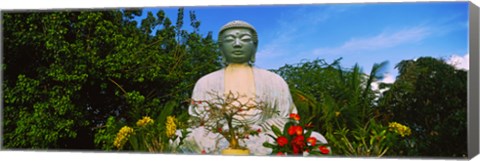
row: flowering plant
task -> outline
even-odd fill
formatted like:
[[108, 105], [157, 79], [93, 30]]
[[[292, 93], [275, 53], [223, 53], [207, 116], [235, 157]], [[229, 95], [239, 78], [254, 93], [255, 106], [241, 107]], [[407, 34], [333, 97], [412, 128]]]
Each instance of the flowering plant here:
[[222, 96], [211, 94], [214, 98], [211, 100], [192, 100], [191, 105], [194, 106], [197, 117], [193, 118], [192, 123], [197, 124], [200, 126], [204, 126], [210, 132], [219, 134], [229, 142], [229, 149], [245, 149], [247, 148], [240, 145], [239, 141], [246, 139], [251, 135], [258, 135], [262, 130], [259, 128], [254, 130], [251, 126], [254, 122], [249, 118], [254, 118], [258, 114], [247, 112], [253, 110], [260, 110], [265, 109], [260, 105], [263, 103], [254, 102], [252, 98], [245, 102], [241, 100], [244, 96], [234, 94], [231, 92]]
[[271, 128], [275, 135], [276, 136], [268, 135], [275, 140], [275, 143], [266, 142], [262, 145], [268, 148], [272, 148], [272, 154], [281, 155], [279, 156], [292, 154], [295, 155], [306, 155], [304, 154], [313, 155], [325, 155], [330, 154], [330, 149], [324, 144], [320, 144], [318, 140], [314, 137], [311, 137], [312, 131], [312, 127], [310, 123], [305, 125], [300, 124], [300, 117], [298, 114], [292, 113], [284, 127], [283, 132], [273, 124]]
[[[183, 142], [183, 140], [188, 133], [184, 124], [182, 115], [180, 115], [180, 119], [171, 114], [176, 104], [170, 103], [165, 106], [165, 110], [161, 112], [159, 116], [157, 116], [155, 120], [148, 116], [144, 116], [137, 121], [134, 125], [122, 125], [123, 127], [118, 131], [112, 145], [117, 149], [120, 150], [133, 150], [137, 151], [160, 152], [168, 152], [175, 153], [180, 151], [179, 147]], [[180, 134], [176, 131], [180, 129]]]
[[388, 126], [390, 131], [393, 131], [398, 134], [401, 135], [402, 138], [406, 136], [412, 135], [411, 134], [411, 129], [409, 127], [396, 122], [390, 122]]
[[350, 129], [345, 127], [340, 129], [337, 129], [327, 134], [326, 136], [337, 154], [348, 156], [379, 157], [386, 155], [396, 155], [404, 152], [396, 149], [404, 143], [410, 146], [414, 145], [414, 143], [410, 142], [407, 136], [411, 135], [411, 130], [409, 127], [396, 122], [392, 122], [388, 123], [388, 126], [378, 121], [374, 117], [365, 123], [365, 125]]
[[[179, 137], [176, 133], [177, 124], [179, 124], [178, 120], [173, 116], [167, 116], [165, 123], [162, 123], [155, 125], [155, 121], [149, 116], [145, 116], [136, 122], [136, 126], [131, 127], [126, 125], [121, 128], [118, 133], [114, 141], [114, 145], [118, 150], [124, 149], [124, 146], [128, 143], [133, 150], [155, 152], [176, 152], [176, 147], [171, 146], [170, 142], [175, 140]], [[179, 140], [183, 139], [181, 135]]]

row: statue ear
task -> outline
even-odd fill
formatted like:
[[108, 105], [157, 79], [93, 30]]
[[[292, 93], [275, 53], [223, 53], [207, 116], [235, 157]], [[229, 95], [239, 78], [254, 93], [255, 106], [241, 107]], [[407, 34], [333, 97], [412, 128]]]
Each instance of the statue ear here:
[[256, 55], [258, 47], [258, 42], [253, 44], [255, 45], [255, 47], [252, 52], [253, 52], [253, 53], [249, 61], [249, 64], [252, 65], [253, 65], [256, 60]]
[[222, 63], [227, 64], [227, 61], [224, 53], [222, 52], [224, 51], [220, 51], [222, 58]]
[[252, 55], [249, 62], [250, 62], [251, 65], [253, 65], [255, 61], [256, 57], [256, 52], [255, 50], [253, 55], [252, 53]]

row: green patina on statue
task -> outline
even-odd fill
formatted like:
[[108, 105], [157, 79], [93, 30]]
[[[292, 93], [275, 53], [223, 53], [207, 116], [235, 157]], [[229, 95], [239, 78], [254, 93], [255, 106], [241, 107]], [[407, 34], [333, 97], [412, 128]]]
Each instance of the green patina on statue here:
[[[219, 32], [218, 42], [220, 43], [220, 46], [223, 57], [223, 61], [228, 64], [233, 63], [248, 63], [252, 66], [255, 61], [255, 55], [258, 45], [258, 36], [255, 28], [251, 25], [243, 21], [236, 20], [228, 23], [221, 28]], [[236, 56], [233, 52], [239, 49], [245, 51], [244, 55]]]

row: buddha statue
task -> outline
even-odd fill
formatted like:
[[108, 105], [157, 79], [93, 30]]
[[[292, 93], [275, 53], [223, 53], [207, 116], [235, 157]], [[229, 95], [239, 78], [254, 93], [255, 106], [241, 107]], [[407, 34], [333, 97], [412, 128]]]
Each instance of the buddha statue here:
[[[243, 21], [236, 20], [228, 23], [220, 29], [218, 39], [222, 60], [227, 64], [225, 68], [213, 72], [202, 77], [196, 83], [192, 95], [192, 100], [214, 100], [212, 93], [218, 95], [224, 95], [230, 93], [238, 95], [239, 103], [247, 103], [251, 100], [256, 100], [252, 102], [265, 102], [271, 106], [273, 112], [265, 112], [265, 110], [252, 109], [245, 112], [251, 116], [247, 118], [252, 124], [252, 128], [261, 129], [262, 133], [257, 136], [252, 136], [245, 140], [242, 144], [248, 148], [253, 155], [267, 155], [271, 153], [271, 149], [262, 146], [265, 141], [274, 142], [267, 134], [272, 134], [271, 125], [275, 125], [281, 129], [288, 119], [290, 113], [298, 113], [292, 99], [287, 83], [278, 75], [270, 71], [254, 67], [255, 56], [258, 45], [258, 37], [255, 28], [250, 24]], [[190, 134], [185, 140], [185, 144], [190, 147], [190, 151], [200, 151], [208, 153], [216, 153], [220, 150], [228, 146], [228, 142], [216, 134], [206, 131], [202, 126], [192, 129]], [[202, 109], [189, 106], [189, 114], [193, 117], [205, 117], [200, 115]], [[314, 132], [312, 136], [325, 143], [327, 142], [324, 137], [318, 133]]]

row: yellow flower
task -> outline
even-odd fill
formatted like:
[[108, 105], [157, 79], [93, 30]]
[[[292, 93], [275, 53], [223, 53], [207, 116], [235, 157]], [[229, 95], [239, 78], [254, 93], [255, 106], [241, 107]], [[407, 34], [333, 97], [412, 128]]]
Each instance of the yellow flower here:
[[336, 113], [335, 111], [335, 116], [338, 117], [341, 113], [337, 111]]
[[395, 131], [397, 133], [401, 135], [401, 137], [403, 137], [411, 135], [411, 129], [408, 127], [399, 123], [395, 122], [391, 122], [390, 124], [389, 122], [389, 127], [391, 131]]
[[166, 125], [166, 134], [168, 138], [170, 138], [175, 135], [176, 131], [176, 126], [175, 121], [176, 123], [176, 118], [173, 116], [168, 116], [166, 122], [165, 127]]
[[117, 137], [115, 138], [114, 145], [116, 147], [119, 149], [121, 149], [128, 140], [129, 136], [134, 133], [134, 131], [131, 127], [125, 126], [121, 128], [117, 134]]
[[141, 127], [145, 126], [149, 124], [153, 124], [154, 122], [154, 120], [147, 116], [144, 116], [142, 119], [137, 121], [136, 125], [140, 127]]

